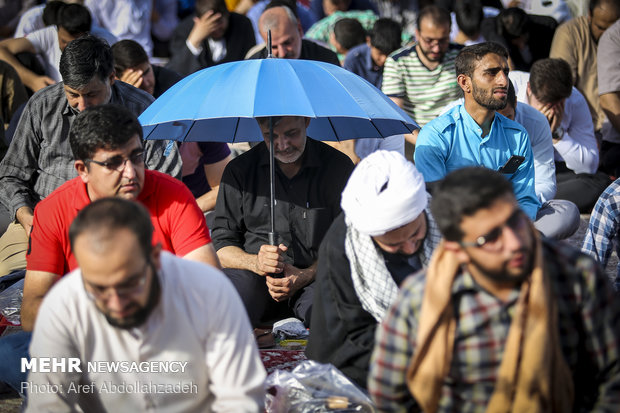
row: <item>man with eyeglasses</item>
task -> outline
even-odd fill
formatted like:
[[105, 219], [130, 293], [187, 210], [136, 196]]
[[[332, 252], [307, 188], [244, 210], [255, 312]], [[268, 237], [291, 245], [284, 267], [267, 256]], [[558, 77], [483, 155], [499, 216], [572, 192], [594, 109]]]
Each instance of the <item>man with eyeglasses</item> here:
[[[157, 171], [145, 170], [145, 152], [142, 141], [142, 129], [136, 117], [125, 108], [109, 104], [85, 109], [76, 118], [68, 135], [74, 158], [74, 166], [78, 176], [62, 185], [36, 206], [30, 238], [21, 312], [21, 327], [26, 331], [32, 331], [42, 299], [59, 278], [77, 267], [77, 261], [69, 245], [69, 225], [80, 210], [93, 201], [106, 197], [117, 197], [140, 202], [149, 210], [154, 228], [154, 239], [165, 250], [190, 260], [202, 262], [220, 268], [204, 217], [189, 189], [179, 181]], [[25, 377], [13, 374], [19, 370], [19, 360], [14, 354], [27, 351], [28, 334], [16, 335], [0, 341], [0, 356], [17, 364], [11, 371], [11, 363], [5, 363], [0, 370], [0, 378], [19, 391], [23, 390], [19, 384]]]
[[480, 167], [468, 167], [448, 174], [439, 184], [431, 202], [431, 210], [444, 239], [434, 252], [427, 270], [419, 276], [407, 278], [397, 299], [377, 331], [377, 341], [370, 364], [369, 391], [379, 411], [471, 412], [484, 411], [541, 412], [619, 411], [620, 364], [618, 358], [620, 339], [620, 304], [608, 279], [593, 259], [565, 243], [559, 243], [540, 237], [517, 202], [510, 182], [499, 172]]
[[[64, 277], [44, 299], [33, 336], [31, 351], [33, 362], [42, 358], [79, 359], [81, 371], [55, 371], [48, 373], [32, 370], [23, 387], [29, 394], [25, 412], [83, 411], [88, 412], [166, 411], [173, 412], [258, 412], [263, 411], [265, 371], [259, 356], [243, 306], [232, 285], [220, 271], [205, 265], [178, 258], [163, 250], [153, 226], [153, 213], [137, 203], [115, 197], [99, 199], [82, 209], [71, 225], [68, 236], [71, 248], [79, 268]], [[36, 391], [51, 386], [61, 391], [55, 392]], [[112, 363], [121, 363], [118, 369], [108, 368]], [[94, 372], [89, 362], [98, 366]], [[135, 365], [140, 371], [131, 370]]]
[[[115, 79], [112, 52], [106, 42], [94, 36], [87, 35], [68, 43], [60, 57], [60, 71], [63, 81], [35, 93], [26, 105], [7, 153], [0, 165], [0, 214], [7, 215], [12, 222], [0, 240], [0, 277], [16, 270], [23, 270], [35, 205], [61, 185], [76, 176], [68, 138], [69, 130], [77, 114], [86, 108], [100, 104], [113, 103], [123, 106], [138, 117], [154, 99], [149, 94]], [[147, 141], [144, 145], [146, 166], [180, 178], [182, 163], [176, 145], [172, 142], [160, 141]]]
[[[440, 114], [444, 106], [460, 96], [460, 90], [455, 78], [455, 69], [454, 62], [460, 47], [449, 43], [451, 20], [450, 13], [441, 7], [430, 5], [421, 10], [418, 16], [415, 34], [417, 41], [414, 45], [399, 49], [387, 58], [384, 67], [382, 87], [382, 91], [404, 110], [422, 127]], [[416, 144], [412, 134], [405, 137], [410, 143]]]

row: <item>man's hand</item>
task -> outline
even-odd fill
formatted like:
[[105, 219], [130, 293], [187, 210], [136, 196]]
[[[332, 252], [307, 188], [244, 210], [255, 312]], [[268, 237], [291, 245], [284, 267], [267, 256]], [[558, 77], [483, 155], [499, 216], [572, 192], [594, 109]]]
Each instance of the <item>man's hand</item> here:
[[200, 18], [194, 16], [194, 25], [187, 39], [195, 48], [200, 48], [202, 41], [208, 37], [219, 28], [222, 23], [222, 17], [221, 13], [215, 13], [211, 10], [201, 16]]
[[283, 278], [274, 278], [270, 276], [266, 276], [267, 286], [270, 294], [276, 302], [280, 302], [290, 298], [299, 290], [312, 282], [314, 278], [313, 270], [307, 269], [300, 269], [288, 264], [284, 264]]
[[36, 76], [27, 82], [27, 86], [35, 92], [43, 88], [56, 83], [54, 80], [47, 76]]
[[33, 221], [33, 209], [27, 206], [24, 206], [19, 208], [16, 212], [16, 218], [19, 223], [23, 226], [28, 236], [29, 236], [32, 229]]
[[137, 88], [139, 88], [143, 81], [143, 70], [138, 70], [128, 69], [124, 71], [119, 80], [129, 84]]
[[547, 104], [542, 106], [540, 110], [547, 119], [549, 123], [552, 134], [560, 126], [563, 118], [564, 112], [564, 101], [553, 104]]
[[283, 272], [285, 267], [284, 260], [284, 254], [288, 249], [283, 243], [278, 246], [266, 245], [262, 245], [256, 257], [256, 273], [263, 276], [270, 274]]

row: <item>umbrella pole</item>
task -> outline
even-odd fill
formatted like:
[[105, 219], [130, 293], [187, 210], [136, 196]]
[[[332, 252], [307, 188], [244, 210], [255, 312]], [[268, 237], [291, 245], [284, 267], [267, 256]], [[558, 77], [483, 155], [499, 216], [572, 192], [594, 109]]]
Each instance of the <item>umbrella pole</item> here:
[[269, 117], [269, 142], [270, 148], [269, 152], [270, 156], [270, 220], [271, 230], [268, 234], [269, 245], [277, 245], [277, 234], [275, 231], [275, 163], [274, 150], [273, 127], [273, 117]]

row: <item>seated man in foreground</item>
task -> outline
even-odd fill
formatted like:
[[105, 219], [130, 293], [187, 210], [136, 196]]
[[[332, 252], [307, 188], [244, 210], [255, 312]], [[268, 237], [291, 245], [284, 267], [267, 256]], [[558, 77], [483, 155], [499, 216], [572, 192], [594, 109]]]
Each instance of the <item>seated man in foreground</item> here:
[[434, 252], [427, 272], [406, 280], [395, 303], [378, 329], [377, 342], [370, 364], [369, 391], [379, 411], [408, 411], [461, 412], [494, 411], [533, 412], [618, 411], [620, 404], [618, 393], [620, 374], [617, 349], [620, 343], [620, 303], [614, 296], [612, 285], [594, 260], [568, 245], [541, 238], [517, 203], [510, 183], [500, 173], [484, 168], [465, 168], [450, 174], [439, 184], [431, 202], [431, 210], [444, 239]]
[[[142, 128], [134, 115], [124, 108], [113, 105], [103, 105], [86, 109], [77, 116], [69, 134], [69, 138], [75, 161], [75, 168], [79, 176], [65, 183], [37, 205], [30, 240], [21, 312], [22, 327], [27, 332], [32, 330], [42, 299], [59, 278], [77, 267], [76, 258], [69, 246], [69, 226], [81, 208], [100, 198], [114, 196], [138, 201], [146, 206], [151, 216], [155, 233], [154, 238], [165, 250], [188, 259], [220, 267], [212, 244], [204, 217], [190, 191], [181, 182], [157, 171], [144, 170], [144, 148], [142, 144]], [[0, 353], [14, 363], [3, 363], [0, 369], [0, 380], [6, 381], [17, 390], [21, 389], [19, 383], [25, 376], [13, 376], [19, 369], [19, 361], [14, 355], [21, 352], [25, 358], [26, 345], [30, 338], [30, 333], [17, 333], [0, 340]]]
[[428, 264], [431, 254], [441, 237], [434, 221], [427, 208], [428, 199], [423, 178], [412, 163], [396, 152], [380, 150], [368, 156], [354, 170], [343, 192], [341, 205], [344, 212], [333, 222], [320, 247], [309, 343], [306, 352], [308, 358], [324, 363], [331, 363], [360, 386], [365, 388], [376, 328], [397, 296], [399, 287], [405, 278]]
[[323, 143], [307, 137], [305, 131], [311, 119], [300, 117], [273, 117], [273, 130], [275, 166], [275, 231], [279, 236], [275, 245], [269, 245], [270, 220], [269, 149], [269, 118], [257, 119], [265, 141], [231, 161], [224, 171], [220, 185], [212, 234], [214, 245], [225, 272], [230, 278], [240, 294], [253, 325], [257, 326], [263, 321], [289, 317], [292, 313], [309, 327], [313, 285], [319, 246], [332, 221], [340, 214], [340, 195], [353, 168], [353, 164], [347, 156]]
[[573, 234], [579, 227], [579, 216], [574, 208], [560, 210], [548, 203], [541, 205], [535, 191], [534, 160], [530, 140], [526, 131], [521, 125], [495, 112], [506, 108], [509, 86], [507, 52], [503, 46], [490, 42], [465, 47], [458, 55], [455, 62], [458, 83], [464, 93], [464, 104], [456, 107], [425, 125], [419, 133], [414, 156], [416, 166], [431, 187], [450, 172], [468, 166], [483, 166], [503, 173], [513, 185], [516, 197], [525, 214], [536, 223], [537, 229], [547, 236], [557, 239], [563, 239]]
[[[265, 372], [238, 296], [224, 275], [213, 267], [181, 259], [164, 251], [156, 239], [149, 211], [139, 204], [116, 198], [106, 198], [94, 202], [80, 212], [70, 228], [70, 245], [80, 268], [63, 278], [44, 300], [31, 345], [32, 362], [47, 357], [80, 359], [81, 372], [72, 371], [47, 373], [31, 370], [29, 381], [21, 384], [29, 394], [27, 411], [147, 411], [156, 406], [158, 410], [192, 412], [260, 412], [263, 408]], [[154, 365], [153, 371], [92, 371], [87, 362], [136, 363], [141, 369]], [[114, 391], [112, 385], [136, 386], [134, 391]], [[59, 392], [43, 392], [35, 390], [55, 385]], [[171, 367], [169, 372], [155, 370], [159, 365]]]

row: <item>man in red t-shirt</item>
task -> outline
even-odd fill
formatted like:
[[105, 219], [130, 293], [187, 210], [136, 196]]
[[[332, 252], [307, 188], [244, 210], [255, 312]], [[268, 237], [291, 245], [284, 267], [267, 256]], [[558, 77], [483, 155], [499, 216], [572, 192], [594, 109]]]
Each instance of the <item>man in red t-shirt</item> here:
[[219, 262], [215, 253], [204, 217], [193, 196], [186, 186], [179, 181], [157, 171], [145, 170], [142, 140], [142, 129], [135, 116], [123, 108], [112, 105], [103, 105], [84, 110], [77, 117], [70, 131], [70, 141], [78, 177], [65, 183], [37, 205], [34, 214], [34, 220], [27, 257], [27, 268], [21, 314], [22, 327], [27, 331], [32, 330], [41, 300], [56, 281], [63, 275], [78, 266], [69, 245], [69, 226], [80, 210], [91, 202], [106, 197], [115, 196], [140, 202], [149, 210], [154, 229], [153, 242], [161, 244], [163, 249], [188, 259], [207, 263], [219, 268]]

